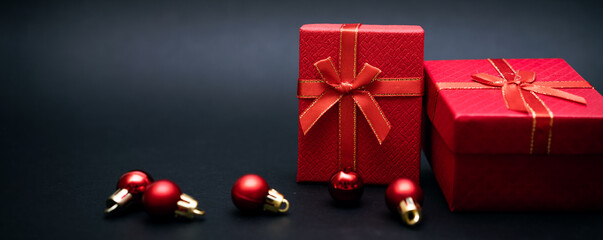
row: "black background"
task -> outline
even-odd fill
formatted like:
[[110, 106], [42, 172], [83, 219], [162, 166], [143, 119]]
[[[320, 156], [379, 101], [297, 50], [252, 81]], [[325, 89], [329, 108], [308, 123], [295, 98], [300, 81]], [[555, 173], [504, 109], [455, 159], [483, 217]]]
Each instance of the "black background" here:
[[[25, 238], [156, 239], [166, 238], [191, 239], [239, 238], [346, 239], [381, 237], [400, 239], [435, 238], [602, 238], [603, 219], [601, 213], [450, 213], [427, 162], [423, 158], [421, 182], [425, 192], [424, 223], [416, 229], [407, 228], [384, 207], [384, 186], [368, 186], [360, 206], [347, 208], [334, 205], [324, 184], [296, 184], [297, 118], [296, 84], [298, 64], [298, 28], [305, 23], [411, 24], [425, 28], [425, 59], [539, 58], [562, 57], [598, 90], [603, 88], [601, 6], [595, 3], [572, 1], [478, 1], [348, 1], [336, 2], [226, 1], [214, 2], [192, 1], [100, 1], [1, 2], [0, 23], [0, 141], [1, 233], [11, 239]], [[156, 222], [140, 211], [115, 219], [103, 218], [104, 201], [111, 194], [120, 175], [129, 169], [145, 169], [157, 179], [168, 178], [179, 184], [183, 191], [196, 198], [208, 215], [191, 222]], [[239, 175], [252, 172], [259, 174], [289, 199], [292, 205], [289, 214], [282, 216], [245, 216], [236, 211], [230, 200], [230, 188]]]

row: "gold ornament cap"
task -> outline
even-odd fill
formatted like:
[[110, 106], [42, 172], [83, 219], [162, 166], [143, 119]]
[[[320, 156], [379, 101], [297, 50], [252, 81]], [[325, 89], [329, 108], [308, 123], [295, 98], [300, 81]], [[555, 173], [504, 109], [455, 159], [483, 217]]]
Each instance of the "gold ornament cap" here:
[[121, 209], [125, 208], [133, 202], [132, 200], [133, 196], [127, 189], [123, 188], [117, 190], [107, 199], [106, 204], [107, 207], [104, 212], [107, 214], [111, 214], [117, 212]]
[[290, 205], [289, 204], [288, 200], [284, 198], [284, 196], [274, 189], [270, 189], [267, 196], [266, 197], [263, 209], [266, 210], [277, 213], [284, 213], [288, 211]]
[[180, 195], [180, 199], [177, 203], [177, 208], [175, 212], [176, 217], [177, 216], [181, 216], [189, 219], [193, 219], [196, 216], [201, 216], [205, 215], [205, 211], [197, 209], [198, 205], [198, 203], [195, 199], [188, 195], [184, 193]]
[[399, 207], [400, 214], [402, 219], [404, 223], [410, 226], [413, 226], [421, 222], [422, 218], [422, 214], [420, 205], [413, 200], [413, 198], [409, 197], [400, 202]]

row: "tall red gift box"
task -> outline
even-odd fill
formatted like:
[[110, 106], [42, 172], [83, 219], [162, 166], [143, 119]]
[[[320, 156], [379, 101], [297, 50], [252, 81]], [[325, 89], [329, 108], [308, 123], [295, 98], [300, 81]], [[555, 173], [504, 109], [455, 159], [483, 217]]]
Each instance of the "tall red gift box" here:
[[426, 84], [426, 110], [429, 120], [425, 151], [451, 211], [538, 211], [603, 210], [603, 101], [603, 97], [562, 59], [485, 59], [481, 60], [446, 60], [425, 62]]
[[396, 26], [349, 24], [307, 24], [300, 28], [298, 95], [299, 106], [298, 170], [297, 182], [327, 182], [334, 173], [348, 167], [358, 172], [367, 184], [386, 184], [399, 177], [406, 177], [419, 182], [422, 102], [423, 88], [423, 46], [424, 32], [420, 26]]

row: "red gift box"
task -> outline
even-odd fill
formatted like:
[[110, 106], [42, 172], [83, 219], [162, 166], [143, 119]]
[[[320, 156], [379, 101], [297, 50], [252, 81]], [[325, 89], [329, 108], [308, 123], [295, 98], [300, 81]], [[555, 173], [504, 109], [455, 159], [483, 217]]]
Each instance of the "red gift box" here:
[[424, 32], [420, 26], [392, 26], [349, 24], [310, 24], [300, 27], [300, 43], [298, 93], [300, 122], [298, 144], [298, 182], [327, 182], [332, 175], [339, 170], [349, 167], [357, 171], [367, 184], [386, 184], [399, 177], [406, 177], [418, 182], [420, 166], [420, 148], [423, 83], [423, 46]]
[[603, 97], [562, 59], [487, 59], [483, 60], [446, 60], [425, 62], [426, 84], [426, 111], [429, 118], [425, 151], [451, 211], [591, 210], [603, 208], [603, 179], [600, 175], [603, 169]]

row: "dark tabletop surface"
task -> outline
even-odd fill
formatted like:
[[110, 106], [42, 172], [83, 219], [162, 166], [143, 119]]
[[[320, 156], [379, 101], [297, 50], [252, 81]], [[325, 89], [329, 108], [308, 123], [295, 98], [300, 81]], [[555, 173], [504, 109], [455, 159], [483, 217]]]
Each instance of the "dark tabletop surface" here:
[[[0, 232], [4, 239], [195, 239], [237, 238], [266, 239], [363, 239], [374, 237], [391, 239], [484, 238], [581, 238], [603, 238], [603, 215], [599, 213], [450, 213], [427, 161], [422, 159], [421, 184], [425, 192], [424, 223], [416, 229], [407, 228], [384, 207], [384, 186], [367, 186], [360, 206], [342, 207], [333, 203], [324, 184], [296, 184], [297, 118], [296, 86], [298, 63], [298, 28], [306, 23], [414, 24], [425, 28], [425, 59], [540, 58], [563, 58], [597, 89], [603, 89], [602, 52], [602, 7], [595, 2], [563, 1], [478, 1], [418, 1], [344, 1], [340, 2], [222, 1], [214, 3], [201, 1], [74, 1], [0, 2], [0, 171], [1, 205]], [[120, 175], [129, 169], [145, 169], [157, 179], [172, 179], [187, 193], [197, 199], [208, 215], [195, 221], [156, 222], [140, 211], [109, 220], [103, 216], [104, 200], [111, 194]], [[282, 216], [264, 215], [253, 216], [241, 215], [230, 201], [230, 187], [241, 174], [258, 173], [291, 201], [290, 213]]]

